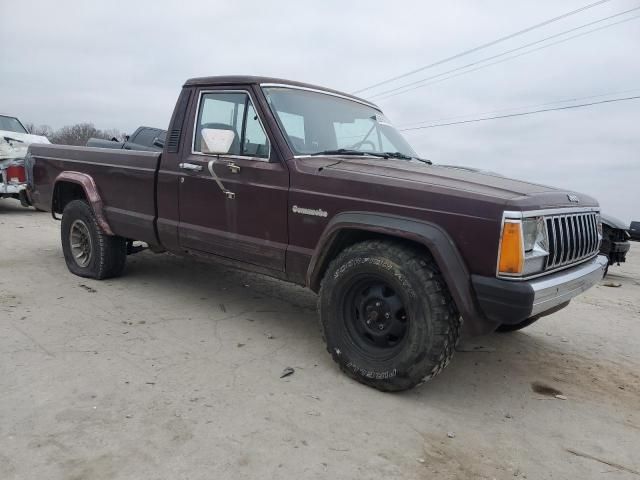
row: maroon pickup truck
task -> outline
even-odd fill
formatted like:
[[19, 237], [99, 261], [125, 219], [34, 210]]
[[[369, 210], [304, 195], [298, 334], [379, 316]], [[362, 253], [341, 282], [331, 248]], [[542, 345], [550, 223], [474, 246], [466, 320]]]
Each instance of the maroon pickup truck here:
[[304, 285], [319, 293], [319, 316], [328, 351], [344, 372], [363, 383], [388, 392], [410, 388], [433, 377], [449, 363], [460, 336], [519, 329], [567, 305], [570, 299], [601, 280], [607, 259], [598, 255], [601, 232], [598, 202], [587, 196], [481, 172], [434, 165], [418, 156], [376, 105], [360, 98], [321, 87], [273, 78], [231, 76], [190, 79], [183, 87], [173, 113], [162, 153], [32, 144], [27, 157], [28, 193], [35, 206], [61, 216], [61, 239], [67, 267], [76, 275], [98, 279], [122, 275], [133, 241], [146, 242], [151, 250], [211, 259]]

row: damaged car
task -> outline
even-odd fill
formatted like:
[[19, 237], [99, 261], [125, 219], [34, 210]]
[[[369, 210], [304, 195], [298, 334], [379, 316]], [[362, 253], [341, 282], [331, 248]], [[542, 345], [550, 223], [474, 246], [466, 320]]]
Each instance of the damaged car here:
[[16, 117], [5, 115], [0, 115], [0, 198], [13, 198], [19, 200], [23, 206], [30, 206], [26, 194], [26, 177], [24, 165], [24, 158], [27, 152], [28, 146], [35, 143], [46, 144], [50, 143], [46, 136], [32, 135]]
[[607, 256], [608, 262], [605, 268], [605, 276], [608, 272], [609, 266], [622, 263], [626, 261], [626, 256], [630, 248], [630, 236], [627, 225], [620, 220], [610, 215], [601, 214], [602, 226], [602, 241], [600, 247], [600, 254]]

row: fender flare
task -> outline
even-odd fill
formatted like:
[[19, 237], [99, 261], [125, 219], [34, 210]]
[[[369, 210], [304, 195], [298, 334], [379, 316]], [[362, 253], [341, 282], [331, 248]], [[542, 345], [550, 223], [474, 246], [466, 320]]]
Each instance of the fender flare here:
[[432, 255], [442, 274], [460, 314], [464, 320], [465, 330], [475, 335], [491, 329], [490, 323], [477, 307], [470, 274], [465, 263], [454, 242], [443, 228], [433, 223], [393, 215], [354, 211], [337, 214], [329, 222], [320, 238], [307, 270], [307, 284], [312, 290], [317, 291], [321, 280], [321, 275], [328, 260], [327, 256], [338, 237], [338, 232], [346, 230], [362, 230], [416, 242], [426, 247]]
[[104, 214], [104, 204], [101, 198], [94, 180], [90, 175], [81, 172], [67, 171], [63, 171], [56, 177], [52, 191], [51, 208], [52, 216], [56, 219], [53, 204], [59, 183], [64, 182], [74, 183], [81, 186], [96, 218], [98, 225], [104, 233], [111, 236], [115, 235], [112, 230], [111, 227]]

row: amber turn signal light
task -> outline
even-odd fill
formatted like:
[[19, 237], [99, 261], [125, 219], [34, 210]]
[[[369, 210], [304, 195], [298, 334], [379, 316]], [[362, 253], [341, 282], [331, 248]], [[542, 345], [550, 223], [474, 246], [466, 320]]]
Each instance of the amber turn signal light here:
[[503, 228], [500, 251], [499, 264], [499, 273], [508, 274], [521, 274], [523, 270], [524, 264], [522, 229], [520, 223], [506, 221]]

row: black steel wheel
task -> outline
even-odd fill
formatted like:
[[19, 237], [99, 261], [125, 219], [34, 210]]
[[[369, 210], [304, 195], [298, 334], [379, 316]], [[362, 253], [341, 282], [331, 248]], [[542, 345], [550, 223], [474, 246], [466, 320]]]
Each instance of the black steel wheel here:
[[365, 274], [343, 293], [341, 302], [348, 332], [354, 345], [365, 353], [371, 350], [375, 351], [382, 355], [392, 353], [399, 348], [406, 337], [409, 318], [404, 300], [399, 293], [394, 290], [384, 278], [375, 275]]

